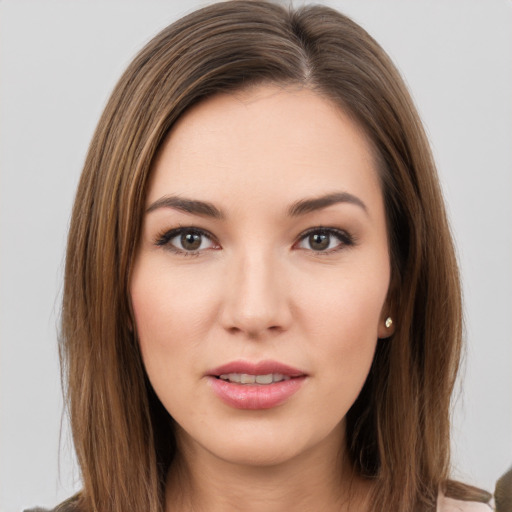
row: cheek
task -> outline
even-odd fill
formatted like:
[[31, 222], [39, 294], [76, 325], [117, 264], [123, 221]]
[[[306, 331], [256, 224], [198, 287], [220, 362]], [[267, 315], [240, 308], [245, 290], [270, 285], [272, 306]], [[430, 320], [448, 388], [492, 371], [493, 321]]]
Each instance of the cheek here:
[[[194, 417], [200, 413], [192, 405], [198, 398], [193, 394], [199, 392], [194, 388], [190, 388], [190, 383], [201, 378], [202, 362], [198, 356], [203, 352], [197, 349], [200, 340], [204, 340], [208, 328], [205, 319], [211, 317], [212, 304], [211, 295], [205, 287], [198, 294], [197, 282], [184, 272], [169, 272], [169, 266], [155, 258], [147, 259], [142, 256], [135, 266], [132, 276], [130, 291], [136, 326], [143, 362], [149, 379], [157, 395], [168, 412], [179, 422], [181, 416]], [[183, 378], [186, 371], [188, 378]]]
[[[145, 368], [151, 383], [164, 404], [169, 407], [184, 393], [185, 379], [177, 378], [186, 368], [192, 376], [201, 377], [202, 362], [198, 356], [202, 351], [196, 349], [201, 341], [207, 338], [210, 320], [215, 317], [212, 287], [203, 282], [200, 292], [197, 288], [198, 281], [185, 272], [169, 272], [168, 266], [155, 259], [148, 261], [143, 258], [135, 265], [131, 283], [131, 297], [140, 348]], [[169, 377], [173, 375], [172, 386], [169, 385]]]
[[150, 345], [160, 349], [176, 349], [185, 339], [189, 342], [195, 339], [205, 331], [208, 322], [204, 320], [213, 317], [214, 301], [214, 288], [203, 282], [199, 291], [197, 287], [197, 279], [182, 272], [171, 272], [157, 263], [147, 264], [142, 260], [134, 269], [131, 286], [131, 297], [140, 343], [144, 346]]
[[342, 335], [343, 340], [349, 344], [357, 344], [368, 338], [376, 341], [378, 333], [379, 322], [386, 299], [389, 281], [389, 273], [385, 270], [381, 273], [368, 271], [352, 267], [349, 272], [331, 273], [328, 279], [316, 279], [322, 285], [314, 287], [314, 281], [309, 281], [307, 286], [301, 287], [297, 292], [301, 297], [300, 302], [302, 310], [307, 317], [307, 323], [313, 326], [320, 339]]
[[333, 390], [344, 390], [349, 400], [354, 400], [363, 384], [370, 368], [378, 338], [378, 332], [382, 309], [385, 303], [389, 280], [389, 273], [385, 266], [377, 271], [369, 271], [367, 266], [361, 267], [351, 266], [351, 272], [340, 273], [337, 277], [333, 274], [329, 281], [323, 280], [323, 288], [313, 289], [314, 293], [307, 293], [305, 289], [301, 291], [304, 328], [309, 333], [311, 346], [317, 355], [318, 361], [329, 381]]

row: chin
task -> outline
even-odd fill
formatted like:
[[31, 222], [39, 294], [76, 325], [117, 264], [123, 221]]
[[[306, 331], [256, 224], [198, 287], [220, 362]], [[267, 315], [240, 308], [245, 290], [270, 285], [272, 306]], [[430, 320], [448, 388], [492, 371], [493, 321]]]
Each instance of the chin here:
[[343, 441], [344, 422], [340, 423], [331, 430], [311, 426], [298, 421], [284, 426], [281, 422], [275, 424], [265, 420], [258, 422], [253, 420], [249, 422], [235, 422], [227, 429], [225, 424], [215, 427], [211, 424], [207, 436], [202, 431], [200, 437], [193, 440], [188, 434], [184, 435], [189, 439], [183, 439], [187, 445], [191, 443], [218, 459], [231, 464], [249, 468], [268, 467], [282, 465], [307, 455], [323, 444], [331, 455], [334, 449], [340, 449]]
[[246, 443], [239, 442], [235, 443], [230, 442], [225, 446], [217, 446], [213, 455], [227, 463], [241, 467], [252, 468], [264, 468], [280, 466], [293, 460], [302, 452], [301, 447], [291, 443], [288, 447], [282, 441], [274, 442], [259, 442], [254, 439]]

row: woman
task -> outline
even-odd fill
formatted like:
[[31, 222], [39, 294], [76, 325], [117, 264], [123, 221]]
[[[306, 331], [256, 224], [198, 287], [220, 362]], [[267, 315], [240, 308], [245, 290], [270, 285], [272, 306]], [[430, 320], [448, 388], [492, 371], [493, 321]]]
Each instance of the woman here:
[[61, 509], [90, 511], [163, 510], [315, 510], [378, 511], [486, 510], [486, 493], [449, 481], [449, 404], [461, 351], [461, 311], [458, 272], [435, 169], [423, 129], [404, 84], [386, 54], [359, 26], [327, 7], [312, 7], [291, 11], [271, 3], [235, 1], [213, 5], [181, 19], [154, 38], [133, 61], [115, 89], [93, 138], [74, 205], [66, 263], [61, 350], [74, 440], [83, 479], [83, 491]]

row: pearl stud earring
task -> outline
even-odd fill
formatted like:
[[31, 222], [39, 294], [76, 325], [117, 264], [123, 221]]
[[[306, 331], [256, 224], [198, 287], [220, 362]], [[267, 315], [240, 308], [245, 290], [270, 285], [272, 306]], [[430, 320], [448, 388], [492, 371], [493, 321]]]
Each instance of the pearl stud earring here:
[[386, 328], [390, 328], [393, 323], [393, 321], [391, 317], [388, 317], [385, 321], [385, 326]]

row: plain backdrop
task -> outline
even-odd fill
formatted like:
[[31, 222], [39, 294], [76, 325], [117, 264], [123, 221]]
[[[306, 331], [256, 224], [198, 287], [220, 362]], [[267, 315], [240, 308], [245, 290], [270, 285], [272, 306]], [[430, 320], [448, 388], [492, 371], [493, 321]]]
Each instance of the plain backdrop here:
[[[130, 59], [159, 29], [205, 2], [189, 1], [35, 1], [13, 0], [0, 2], [0, 391], [0, 511], [16, 512], [33, 505], [53, 506], [80, 487], [65, 415], [61, 426], [62, 406], [56, 341], [66, 233], [75, 189], [90, 137], [111, 89]], [[512, 462], [512, 2], [508, 0], [345, 0], [327, 2], [361, 23], [392, 56], [409, 85], [427, 129], [436, 158], [452, 224], [462, 271], [465, 302], [467, 350], [453, 422], [454, 476], [492, 490], [496, 479]]]

